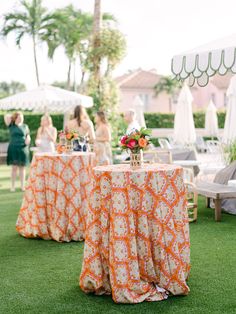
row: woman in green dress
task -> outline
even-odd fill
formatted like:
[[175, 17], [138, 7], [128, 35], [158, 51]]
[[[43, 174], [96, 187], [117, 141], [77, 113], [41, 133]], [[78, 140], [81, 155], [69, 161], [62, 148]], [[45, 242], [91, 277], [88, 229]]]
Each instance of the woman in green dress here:
[[19, 170], [19, 174], [21, 186], [21, 190], [24, 191], [25, 189], [25, 168], [29, 163], [29, 150], [30, 138], [29, 129], [27, 125], [23, 123], [24, 119], [22, 113], [17, 112], [12, 115], [5, 115], [4, 119], [6, 124], [9, 128], [10, 135], [10, 139], [7, 154], [7, 164], [12, 166], [11, 177], [11, 191], [15, 191], [15, 184], [17, 173], [18, 168]]

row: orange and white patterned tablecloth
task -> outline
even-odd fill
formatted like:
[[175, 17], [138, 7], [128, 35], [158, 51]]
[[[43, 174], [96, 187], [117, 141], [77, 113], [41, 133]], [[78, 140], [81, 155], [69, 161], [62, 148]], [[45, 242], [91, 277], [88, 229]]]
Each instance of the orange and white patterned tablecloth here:
[[92, 185], [92, 180], [93, 153], [59, 154], [45, 154], [35, 154], [31, 164], [30, 173], [22, 204], [17, 221], [16, 226], [17, 231], [23, 236], [27, 238], [34, 238], [39, 237], [47, 240], [52, 239], [59, 242], [80, 241], [84, 239], [84, 235], [86, 224], [86, 217], [88, 206], [88, 200]]
[[121, 303], [137, 303], [145, 300], [156, 301], [165, 299], [169, 293], [176, 295], [186, 295], [189, 291], [186, 281], [190, 268], [190, 253], [189, 230], [186, 202], [185, 189], [181, 167], [172, 165], [150, 164], [139, 170], [131, 171], [129, 165], [119, 165], [95, 167], [93, 171], [93, 185], [88, 212], [83, 264], [80, 279], [80, 286], [85, 293], [94, 292], [99, 295], [112, 293], [113, 301]]

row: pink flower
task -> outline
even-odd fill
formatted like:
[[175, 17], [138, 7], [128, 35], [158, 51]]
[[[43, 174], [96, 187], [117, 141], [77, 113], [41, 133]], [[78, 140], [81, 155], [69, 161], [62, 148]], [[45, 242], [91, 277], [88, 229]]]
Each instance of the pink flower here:
[[122, 137], [120, 141], [120, 142], [122, 145], [126, 145], [126, 141], [128, 137], [127, 135], [126, 135]]
[[134, 139], [130, 139], [130, 140], [127, 145], [128, 148], [132, 149], [137, 145], [137, 141]]

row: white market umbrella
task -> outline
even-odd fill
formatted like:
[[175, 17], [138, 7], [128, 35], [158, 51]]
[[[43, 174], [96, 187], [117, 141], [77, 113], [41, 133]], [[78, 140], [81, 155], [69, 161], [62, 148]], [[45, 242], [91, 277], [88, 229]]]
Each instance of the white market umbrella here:
[[224, 76], [229, 69], [234, 73], [236, 73], [236, 34], [222, 39], [217, 40], [201, 46], [192, 50], [187, 51], [173, 57], [172, 62], [172, 70], [177, 80], [184, 80], [189, 78], [189, 85], [192, 86], [196, 81], [199, 86], [205, 86], [208, 82], [210, 77], [217, 73]]
[[207, 136], [213, 137], [218, 135], [218, 123], [217, 110], [214, 104], [211, 100], [207, 108], [205, 116], [205, 128]]
[[75, 92], [68, 91], [57, 87], [46, 85], [41, 85], [35, 89], [19, 93], [0, 100], [0, 109], [3, 110], [15, 109], [26, 110], [32, 110], [36, 112], [57, 112], [64, 113], [72, 111], [76, 105], [81, 105], [87, 108], [93, 106], [93, 100], [91, 97], [82, 95]]
[[141, 127], [145, 127], [146, 129], [146, 125], [144, 115], [144, 104], [140, 97], [138, 96], [136, 96], [133, 103], [134, 108], [136, 115], [136, 119]]
[[226, 116], [224, 128], [223, 138], [223, 142], [227, 144], [228, 144], [233, 141], [236, 140], [236, 76], [232, 76], [229, 87], [227, 91], [228, 102]]
[[189, 88], [185, 83], [180, 92], [178, 99], [175, 116], [174, 123], [174, 141], [179, 144], [185, 146], [185, 145], [194, 144], [196, 140], [196, 135], [193, 116], [192, 109], [192, 104], [193, 98]]

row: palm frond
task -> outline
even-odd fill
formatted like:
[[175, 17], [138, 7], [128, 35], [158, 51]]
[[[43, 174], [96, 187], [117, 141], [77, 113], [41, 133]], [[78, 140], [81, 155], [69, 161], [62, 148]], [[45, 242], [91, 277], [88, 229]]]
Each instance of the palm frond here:
[[20, 43], [21, 45], [21, 40], [25, 34], [24, 30], [23, 32], [22, 30], [21, 33], [20, 31], [16, 37], [16, 45], [20, 48], [21, 48]]
[[175, 93], [175, 92], [181, 88], [182, 85], [183, 84], [170, 76], [163, 76], [158, 83], [154, 86], [155, 94], [157, 97], [160, 93], [165, 92], [169, 95], [171, 95]]
[[102, 19], [104, 21], [110, 21], [117, 22], [117, 20], [114, 15], [106, 12], [104, 14], [103, 12]]

